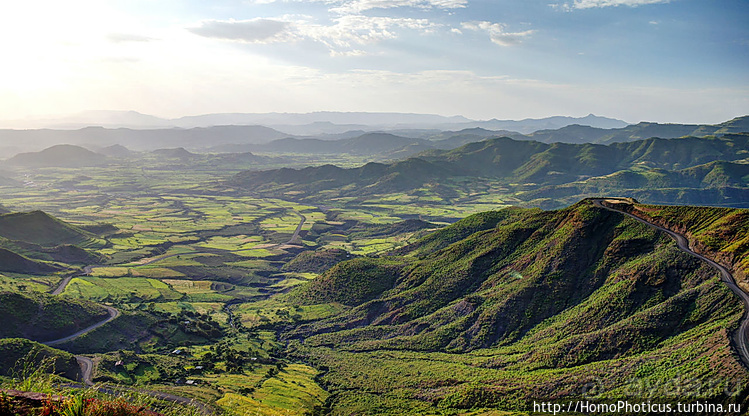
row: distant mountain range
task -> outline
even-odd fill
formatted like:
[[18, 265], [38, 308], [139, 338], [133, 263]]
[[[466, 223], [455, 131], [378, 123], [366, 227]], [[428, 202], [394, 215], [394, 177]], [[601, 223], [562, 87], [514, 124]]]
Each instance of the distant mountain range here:
[[27, 150], [39, 150], [53, 145], [64, 144], [85, 145], [99, 147], [105, 147], [119, 144], [133, 150], [152, 150], [169, 147], [204, 148], [223, 144], [240, 143], [262, 143], [289, 136], [287, 134], [262, 126], [218, 126], [209, 128], [178, 129], [174, 128], [141, 130], [122, 128], [112, 129], [100, 127], [88, 127], [77, 130], [52, 130], [48, 129], [34, 130], [0, 130], [0, 145], [16, 145], [23, 144]]
[[[185, 148], [192, 151], [222, 153], [252, 152], [374, 155], [380, 160], [404, 158], [429, 149], [448, 149], [494, 137], [509, 137], [519, 140], [532, 140], [547, 143], [610, 143], [637, 140], [653, 137], [670, 138], [693, 136], [717, 135], [749, 131], [749, 116], [741, 117], [715, 125], [693, 125], [644, 123], [614, 128], [605, 128], [566, 123], [584, 120], [596, 120], [602, 124], [623, 124], [593, 116], [580, 119], [557, 117], [535, 121], [537, 127], [553, 124], [564, 124], [562, 128], [541, 130], [526, 134], [506, 129], [499, 130], [476, 127], [449, 129], [447, 123], [439, 126], [444, 129], [396, 129], [388, 131], [376, 131], [354, 130], [335, 135], [325, 134], [316, 137], [296, 137], [273, 128], [259, 125], [239, 125], [189, 128], [143, 129], [88, 127], [77, 130], [0, 130], [0, 148], [4, 148], [8, 158], [20, 151], [34, 151], [58, 144], [71, 144], [85, 146], [96, 150], [119, 145], [132, 150], [150, 151], [162, 148]], [[529, 121], [517, 122], [488, 121], [484, 123], [498, 128], [502, 126], [523, 130]], [[113, 147], [100, 153], [115, 152], [120, 157], [125, 156], [120, 149]], [[364, 114], [376, 121], [376, 114]], [[423, 116], [428, 120], [436, 116]], [[422, 117], [417, 115], [400, 115], [405, 116]]]
[[[197, 166], [226, 166], [236, 169], [245, 169], [252, 166], [265, 164], [272, 160], [283, 160], [283, 158], [271, 158], [263, 156], [258, 156], [248, 152], [238, 153], [212, 154], [199, 154], [193, 153], [181, 147], [157, 149], [150, 152], [134, 152], [121, 145], [116, 145], [100, 148], [95, 152], [80, 146], [63, 144], [52, 146], [41, 151], [20, 153], [4, 161], [0, 161], [0, 165], [10, 168], [22, 167], [31, 168], [66, 167], [66, 168], [79, 167], [106, 166], [127, 161], [145, 160], [151, 162], [164, 162], [173, 168], [186, 169]], [[14, 173], [7, 172], [8, 177], [2, 175], [0, 170], [0, 186], [21, 186], [20, 182], [9, 177]], [[184, 163], [190, 161], [189, 165]]]
[[262, 125], [275, 128], [294, 135], [338, 134], [353, 130], [368, 131], [402, 129], [435, 129], [442, 130], [478, 127], [497, 130], [505, 129], [525, 133], [543, 129], [553, 129], [572, 124], [579, 124], [602, 128], [612, 128], [623, 127], [629, 124], [624, 121], [591, 115], [579, 118], [559, 116], [538, 119], [477, 121], [461, 116], [448, 117], [428, 114], [355, 112], [272, 113], [226, 113], [191, 116], [174, 119], [165, 119], [143, 114], [133, 111], [90, 111], [68, 116], [44, 118], [40, 119], [9, 121], [0, 124], [14, 128], [26, 128], [78, 129], [91, 126], [98, 126], [110, 128], [152, 129], [171, 128], [179, 128], [188, 129], [201, 127]]
[[[453, 150], [430, 150], [405, 160], [389, 164], [369, 163], [358, 168], [344, 169], [329, 165], [300, 169], [281, 169], [266, 171], [246, 171], [235, 176], [232, 183], [267, 195], [292, 195], [301, 200], [309, 200], [415, 191], [429, 184], [446, 184], [449, 180], [464, 179], [474, 180], [485, 179], [505, 184], [521, 198], [535, 205], [564, 205], [569, 199], [606, 193], [634, 192], [645, 201], [722, 204], [749, 204], [749, 170], [745, 164], [749, 157], [749, 134], [743, 133], [715, 137], [666, 139], [656, 138], [605, 145], [591, 144], [546, 143], [508, 138], [495, 138], [468, 144]], [[455, 193], [447, 187], [447, 194]]]

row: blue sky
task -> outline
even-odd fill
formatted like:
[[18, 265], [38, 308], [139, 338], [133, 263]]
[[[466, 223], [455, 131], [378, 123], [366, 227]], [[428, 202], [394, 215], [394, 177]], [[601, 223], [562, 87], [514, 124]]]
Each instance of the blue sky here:
[[5, 120], [91, 110], [133, 110], [164, 117], [223, 112], [392, 111], [507, 119], [595, 113], [632, 122], [642, 121], [716, 123], [749, 112], [749, 3], [744, 0], [527, 0], [523, 1], [425, 0], [232, 0], [196, 1], [180, 0], [72, 1], [29, 0], [0, 6], [0, 49], [7, 64], [0, 69], [0, 110]]

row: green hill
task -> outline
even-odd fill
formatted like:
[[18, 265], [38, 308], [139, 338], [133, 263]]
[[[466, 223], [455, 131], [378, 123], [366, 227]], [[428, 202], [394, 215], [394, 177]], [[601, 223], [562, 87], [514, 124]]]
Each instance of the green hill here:
[[41, 370], [61, 375], [73, 381], [80, 380], [80, 366], [72, 354], [46, 346], [30, 340], [19, 338], [0, 339], [0, 375], [15, 377], [23, 376], [25, 372], [37, 370], [41, 366], [46, 364], [47, 368]]
[[0, 248], [0, 271], [5, 272], [28, 274], [40, 274], [51, 273], [60, 270], [60, 268], [41, 262], [34, 261], [4, 248]]
[[107, 161], [106, 156], [91, 151], [82, 147], [73, 145], [62, 144], [53, 146], [38, 152], [20, 153], [5, 161], [6, 165], [33, 167], [71, 167], [94, 166], [106, 165]]
[[10, 240], [16, 240], [44, 246], [55, 246], [63, 244], [85, 245], [93, 241], [96, 236], [53, 217], [41, 211], [35, 211], [24, 213], [13, 213], [0, 215], [0, 236]]
[[688, 236], [693, 243], [694, 249], [730, 267], [738, 284], [749, 291], [749, 210], [713, 207], [699, 207], [644, 205], [637, 205], [629, 208], [638, 215], [669, 228], [678, 230]]
[[[712, 137], [686, 137], [675, 139], [653, 138], [607, 145], [593, 144], [545, 143], [504, 138], [494, 138], [468, 144], [453, 150], [430, 150], [408, 159], [388, 164], [372, 163], [356, 168], [346, 169], [328, 165], [297, 170], [285, 168], [276, 170], [242, 172], [233, 177], [232, 184], [271, 196], [290, 196], [296, 199], [318, 201], [344, 197], [355, 197], [403, 192], [414, 194], [428, 186], [448, 201], [464, 189], [456, 183], [491, 181], [501, 184], [526, 202], [552, 198], [551, 205], [569, 203], [569, 197], [580, 198], [605, 192], [618, 193], [634, 189], [636, 196], [646, 201], [702, 203], [712, 198], [715, 204], [749, 204], [749, 187], [745, 160], [749, 154], [749, 133]], [[716, 189], [710, 192], [700, 192], [706, 188]]]
[[359, 195], [377, 193], [399, 192], [419, 187], [426, 182], [456, 175], [454, 172], [442, 166], [417, 158], [412, 158], [387, 165], [373, 162], [358, 168], [350, 169], [341, 168], [331, 165], [304, 168], [299, 170], [286, 168], [267, 171], [247, 171], [239, 173], [233, 178], [232, 183], [241, 186], [259, 190], [273, 192], [281, 189], [285, 192], [300, 192], [307, 194], [337, 188], [350, 187], [344, 192]]
[[299, 254], [282, 267], [282, 271], [287, 271], [303, 273], [321, 273], [339, 263], [352, 258], [351, 254], [345, 250], [334, 248], [332, 249], [326, 249], [315, 251], [306, 251]]
[[41, 246], [36, 244], [19, 241], [11, 241], [0, 237], [0, 249], [5, 249], [21, 256], [27, 257], [35, 260], [50, 261], [71, 264], [81, 264], [85, 265], [101, 263], [105, 259], [100, 255], [86, 250], [75, 245], [68, 244], [64, 244], [48, 247]]
[[137, 154], [137, 153], [123, 146], [118, 144], [113, 144], [115, 145], [108, 146], [98, 150], [97, 152], [106, 156], [116, 158], [126, 158], [131, 157]]
[[182, 147], [177, 148], [159, 149], [150, 152], [157, 156], [162, 158], [177, 159], [191, 159], [199, 156], [188, 151]]
[[652, 169], [621, 170], [611, 174], [593, 177], [565, 184], [545, 186], [534, 190], [523, 192], [522, 197], [529, 200], [545, 198], [553, 198], [564, 201], [574, 201], [590, 195], [624, 194], [652, 202], [689, 204], [732, 205], [742, 205], [749, 201], [749, 164], [716, 161], [680, 170]]
[[403, 137], [387, 133], [366, 133], [355, 137], [336, 140], [286, 138], [275, 140], [266, 144], [252, 146], [253, 149], [264, 152], [281, 153], [333, 154], [392, 156], [398, 154], [412, 155], [420, 151], [434, 147], [429, 140]]
[[43, 342], [61, 338], [105, 319], [108, 315], [107, 310], [100, 305], [87, 301], [63, 298], [44, 294], [25, 294], [6, 292], [0, 292], [0, 314], [3, 318], [3, 324], [0, 328], [0, 338], [7, 338], [20, 337]]
[[314, 304], [319, 303], [336, 302], [348, 305], [357, 305], [377, 297], [393, 287], [397, 275], [406, 264], [402, 261], [388, 261], [379, 259], [361, 258], [351, 260], [336, 264], [328, 272], [314, 280], [314, 284], [307, 285], [292, 296], [297, 302]]
[[[402, 251], [416, 256], [350, 260], [339, 264], [291, 295], [306, 303], [343, 302], [354, 307], [337, 316], [286, 330], [282, 337], [294, 343], [293, 354], [328, 370], [322, 378], [332, 392], [334, 415], [365, 413], [374, 406], [379, 414], [432, 414], [438, 410], [492, 408], [526, 411], [534, 399], [552, 400], [564, 397], [585, 397], [581, 386], [593, 379], [603, 391], [602, 399], [625, 397], [633, 379], [656, 386], [674, 379], [749, 381], [749, 377], [731, 347], [731, 335], [743, 314], [743, 306], [708, 265], [678, 250], [669, 237], [622, 215], [602, 210], [585, 201], [559, 211], [512, 210], [481, 214], [438, 231], [417, 243], [415, 249]], [[704, 400], [733, 401], [718, 387], [699, 392]], [[676, 400], [660, 391], [646, 397], [653, 400]], [[742, 232], [726, 228], [725, 243]]]

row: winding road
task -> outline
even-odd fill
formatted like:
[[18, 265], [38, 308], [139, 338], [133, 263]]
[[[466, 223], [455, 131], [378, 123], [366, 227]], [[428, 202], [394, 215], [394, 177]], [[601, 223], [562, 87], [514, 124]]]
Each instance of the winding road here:
[[206, 415], [210, 415], [215, 414], [215, 410], [209, 406], [202, 403], [196, 400], [163, 392], [123, 387], [109, 386], [95, 386], [92, 380], [92, 373], [94, 366], [94, 362], [90, 358], [82, 356], [75, 356], [78, 362], [82, 372], [81, 374], [82, 380], [87, 387], [92, 387], [101, 392], [112, 395], [119, 395], [123, 391], [133, 391], [148, 395], [157, 399], [181, 404], [191, 406], [197, 409], [202, 413]]
[[692, 251], [688, 239], [684, 236], [673, 231], [657, 225], [635, 215], [604, 204], [608, 200], [612, 200], [618, 203], [632, 203], [625, 199], [613, 198], [593, 198], [591, 200], [595, 206], [604, 209], [622, 214], [631, 218], [650, 227], [666, 233], [676, 242], [679, 249], [703, 261], [720, 272], [721, 276], [721, 281], [729, 287], [733, 293], [741, 299], [745, 307], [745, 311], [740, 326], [735, 335], [736, 350], [745, 366], [749, 367], [749, 295], [738, 287], [733, 276], [725, 267], [714, 261], [698, 253]]
[[55, 340], [44, 342], [41, 343], [49, 346], [61, 344], [73, 340], [98, 328], [118, 317], [120, 314], [119, 310], [109, 306], [101, 305], [108, 310], [109, 316], [108, 318], [92, 325], [66, 337]]

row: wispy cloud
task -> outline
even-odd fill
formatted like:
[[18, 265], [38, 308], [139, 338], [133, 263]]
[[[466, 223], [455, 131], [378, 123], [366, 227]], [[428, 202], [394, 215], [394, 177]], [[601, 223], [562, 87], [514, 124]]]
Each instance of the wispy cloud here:
[[198, 27], [187, 29], [193, 33], [204, 37], [252, 43], [294, 42], [304, 40], [319, 42], [329, 48], [332, 56], [361, 56], [367, 54], [357, 46], [376, 43], [384, 40], [397, 38], [403, 29], [428, 33], [440, 26], [425, 19], [368, 16], [354, 14], [340, 16], [333, 19], [332, 24], [325, 25], [312, 22], [308, 19], [300, 18], [293, 20], [258, 19], [243, 21], [217, 21], [213, 20], [204, 22]]
[[388, 17], [372, 17], [360, 15], [346, 15], [335, 19], [334, 25], [326, 25], [304, 24], [298, 26], [299, 33], [306, 37], [320, 42], [333, 49], [340, 47], [348, 48], [354, 45], [362, 45], [374, 43], [384, 40], [398, 38], [400, 29], [413, 30], [423, 32], [428, 32], [436, 28], [436, 24], [432, 23], [427, 19], [400, 18]]
[[203, 21], [199, 27], [187, 28], [190, 32], [204, 37], [238, 41], [253, 43], [269, 43], [293, 40], [288, 30], [291, 24], [290, 22], [271, 19], [253, 19], [240, 21], [232, 20], [223, 21], [217, 20]]
[[461, 26], [465, 29], [477, 31], [483, 31], [487, 33], [493, 43], [502, 46], [510, 46], [517, 45], [523, 42], [526, 38], [535, 33], [535, 30], [529, 30], [518, 32], [508, 32], [505, 25], [501, 23], [494, 23], [486, 21], [474, 21], [470, 22], [463, 22]]
[[644, 5], [663, 3], [669, 3], [671, 0], [575, 0], [572, 7], [576, 9], [601, 8], [608, 7], [625, 6], [634, 7]]

